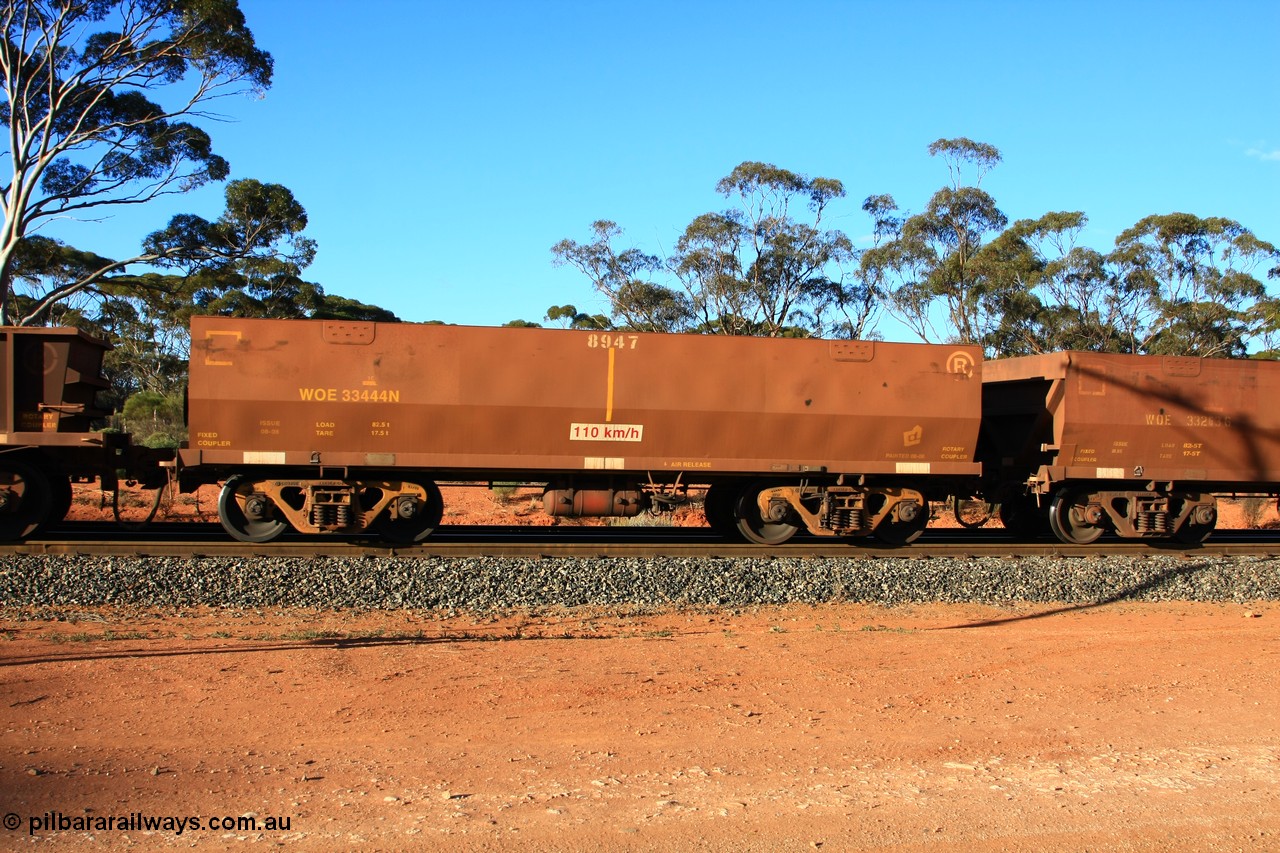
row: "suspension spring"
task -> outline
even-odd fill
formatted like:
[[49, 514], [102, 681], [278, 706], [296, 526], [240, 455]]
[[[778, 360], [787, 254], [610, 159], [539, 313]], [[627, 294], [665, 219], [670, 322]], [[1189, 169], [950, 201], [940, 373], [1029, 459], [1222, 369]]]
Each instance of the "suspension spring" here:
[[351, 508], [344, 504], [335, 505], [331, 504], [318, 504], [312, 506], [310, 516], [311, 525], [318, 528], [331, 527], [345, 527], [350, 525], [351, 519]]
[[865, 513], [861, 508], [844, 506], [846, 507], [833, 507], [828, 514], [828, 528], [835, 530], [855, 530], [863, 528], [865, 524]]
[[1135, 519], [1135, 528], [1139, 533], [1166, 534], [1169, 529], [1169, 516], [1167, 512], [1154, 511], [1138, 513]]

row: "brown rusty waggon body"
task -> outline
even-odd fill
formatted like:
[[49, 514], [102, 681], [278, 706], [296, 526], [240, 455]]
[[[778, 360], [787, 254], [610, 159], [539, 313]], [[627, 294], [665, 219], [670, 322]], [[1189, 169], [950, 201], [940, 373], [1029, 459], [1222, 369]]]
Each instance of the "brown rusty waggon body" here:
[[979, 420], [980, 351], [973, 347], [402, 324], [197, 318], [193, 319], [188, 444], [179, 461], [193, 479], [233, 478], [222, 505], [233, 534], [253, 539], [273, 536], [285, 525], [310, 531], [376, 529], [391, 540], [418, 540], [440, 520], [438, 479], [546, 482], [545, 509], [556, 515], [634, 515], [650, 506], [682, 502], [690, 484], [709, 485], [708, 514], [717, 526], [762, 542], [783, 541], [801, 525], [820, 535], [855, 536], [874, 532], [893, 541], [914, 538], [928, 519], [928, 502], [946, 481], [972, 478], [979, 470], [973, 458]]

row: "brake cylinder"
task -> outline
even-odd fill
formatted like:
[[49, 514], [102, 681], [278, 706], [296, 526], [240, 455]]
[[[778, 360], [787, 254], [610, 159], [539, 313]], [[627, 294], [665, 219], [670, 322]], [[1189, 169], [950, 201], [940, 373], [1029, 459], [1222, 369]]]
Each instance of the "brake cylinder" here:
[[634, 517], [644, 509], [647, 502], [642, 492], [632, 490], [592, 489], [554, 489], [545, 491], [543, 498], [544, 511], [550, 516], [577, 517], [591, 516], [620, 517]]

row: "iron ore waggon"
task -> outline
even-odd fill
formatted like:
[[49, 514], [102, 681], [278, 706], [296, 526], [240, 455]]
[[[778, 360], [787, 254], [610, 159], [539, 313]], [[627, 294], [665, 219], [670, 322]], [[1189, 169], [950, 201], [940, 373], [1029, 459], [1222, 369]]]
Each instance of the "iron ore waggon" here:
[[1280, 362], [1066, 352], [985, 362], [983, 370], [983, 431], [979, 451], [989, 492], [996, 495], [1006, 527], [1031, 535], [1046, 526], [1063, 542], [1088, 544], [1109, 530], [1128, 538], [1173, 538], [1187, 542], [1203, 541], [1216, 526], [1216, 493], [1276, 493], [1280, 488]]
[[358, 322], [194, 318], [191, 328], [188, 445], [178, 456], [184, 483], [225, 482], [218, 509], [230, 535], [248, 541], [267, 541], [291, 528], [309, 533], [374, 531], [390, 541], [411, 542], [425, 538], [442, 519], [441, 481], [497, 480], [545, 483], [544, 508], [551, 515], [624, 516], [685, 501], [690, 485], [706, 486], [706, 514], [715, 529], [763, 544], [781, 543], [802, 527], [819, 536], [874, 536], [893, 543], [911, 542], [928, 524], [929, 504], [980, 473], [974, 457], [980, 418], [981, 356], [979, 348], [855, 341], [798, 340]]

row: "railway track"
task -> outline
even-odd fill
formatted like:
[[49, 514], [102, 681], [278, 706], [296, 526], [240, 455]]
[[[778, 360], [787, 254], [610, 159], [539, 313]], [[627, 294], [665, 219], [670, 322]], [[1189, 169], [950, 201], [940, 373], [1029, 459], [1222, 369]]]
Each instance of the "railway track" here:
[[930, 530], [910, 547], [888, 547], [872, 539], [853, 544], [800, 535], [780, 546], [761, 546], [726, 540], [705, 528], [636, 528], [625, 532], [613, 527], [443, 526], [425, 542], [415, 546], [391, 546], [372, 538], [287, 536], [268, 544], [249, 544], [230, 540], [218, 524], [185, 523], [153, 524], [140, 531], [124, 531], [112, 524], [72, 523], [34, 539], [0, 545], [0, 555], [20, 555], [274, 557], [343, 556], [396, 557], [647, 557], [755, 557], [881, 559], [885, 558], [1046, 557], [1081, 558], [1097, 556], [1280, 557], [1280, 531], [1219, 531], [1203, 544], [1191, 546], [1163, 541], [1136, 541], [1107, 537], [1091, 545], [1070, 545], [1052, 540], [1013, 541], [980, 531]]

